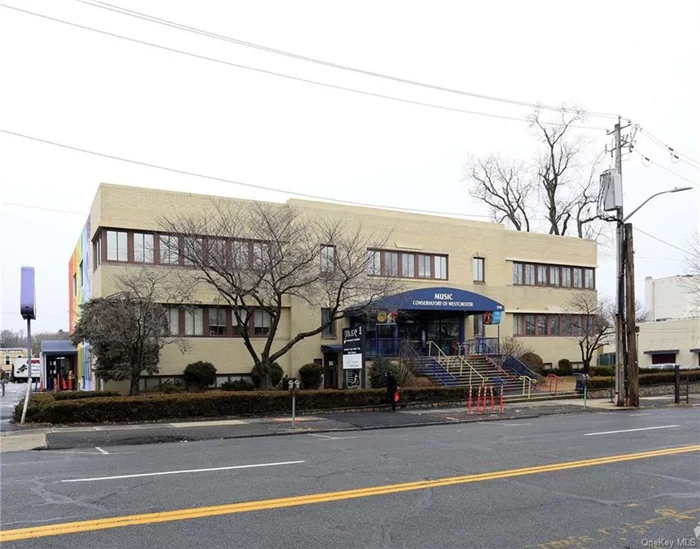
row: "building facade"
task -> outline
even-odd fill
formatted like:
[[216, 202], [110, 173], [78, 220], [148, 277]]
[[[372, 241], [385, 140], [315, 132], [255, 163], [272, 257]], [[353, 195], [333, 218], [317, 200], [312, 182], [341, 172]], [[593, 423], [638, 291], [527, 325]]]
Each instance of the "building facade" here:
[[[347, 226], [390, 235], [382, 247], [367, 250], [371, 259], [367, 276], [400, 278], [404, 296], [387, 296], [386, 310], [380, 310], [370, 324], [378, 354], [386, 354], [379, 340], [403, 338], [436, 341], [444, 352], [459, 352], [459, 346], [480, 337], [495, 342], [512, 336], [520, 339], [552, 366], [565, 357], [575, 364], [581, 362], [575, 331], [583, 312], [572, 308], [573, 298], [580, 294], [596, 298], [597, 247], [594, 241], [509, 230], [500, 224], [291, 199], [287, 204], [311, 217], [342, 218]], [[175, 214], [182, 216], [202, 214], [214, 203], [234, 203], [242, 201], [230, 198], [103, 184], [98, 189], [88, 220], [68, 266], [72, 329], [76, 319], [76, 305], [90, 298], [108, 295], [119, 290], [118, 277], [135, 269], [188, 268], [181, 258], [173, 257], [165, 251], [178, 236], [163, 233], [163, 220]], [[201, 288], [185, 309], [171, 309], [170, 319], [171, 329], [186, 341], [187, 351], [166, 345], [161, 354], [160, 376], [179, 377], [188, 363], [203, 359], [213, 363], [222, 379], [249, 374], [253, 364], [231, 315], [211, 289]], [[302, 340], [278, 361], [286, 373], [292, 377], [302, 365], [313, 362], [325, 364], [327, 375], [337, 369], [337, 384], [342, 385], [341, 328], [352, 321], [345, 318], [322, 333]], [[286, 300], [273, 349], [285, 344], [298, 333], [321, 326], [324, 312], [292, 298]], [[255, 312], [250, 329], [254, 346], [261, 349], [265, 342], [267, 319], [263, 310]], [[83, 377], [89, 377], [89, 352], [78, 358]], [[92, 378], [85, 387], [95, 387]]]
[[649, 313], [651, 322], [672, 319], [682, 319], [700, 316], [700, 307], [693, 295], [695, 289], [700, 288], [700, 276], [681, 275], [656, 279], [646, 276], [645, 283], [645, 307]]

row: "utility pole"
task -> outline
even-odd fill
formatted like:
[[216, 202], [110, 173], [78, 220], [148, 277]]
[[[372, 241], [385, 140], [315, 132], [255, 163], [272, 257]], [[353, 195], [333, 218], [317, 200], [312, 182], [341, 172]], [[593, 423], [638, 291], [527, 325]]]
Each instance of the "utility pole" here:
[[625, 348], [624, 319], [624, 305], [625, 301], [624, 274], [623, 236], [624, 229], [623, 222], [624, 217], [622, 195], [622, 150], [621, 121], [619, 117], [614, 129], [615, 167], [619, 176], [620, 184], [620, 200], [619, 205], [616, 209], [616, 248], [617, 270], [616, 301], [616, 363], [615, 386], [615, 405], [624, 406], [624, 392]]
[[627, 362], [629, 401], [629, 407], [639, 407], [639, 376], [636, 335], [635, 286], [634, 261], [633, 228], [631, 223], [625, 223], [624, 228], [624, 242], [626, 265], [626, 284], [627, 288], [626, 293], [626, 325], [627, 347]]

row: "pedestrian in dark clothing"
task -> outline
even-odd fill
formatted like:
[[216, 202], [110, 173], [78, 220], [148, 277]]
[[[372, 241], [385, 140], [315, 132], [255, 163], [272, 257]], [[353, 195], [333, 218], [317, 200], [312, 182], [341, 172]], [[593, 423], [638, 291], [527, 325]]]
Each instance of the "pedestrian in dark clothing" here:
[[397, 380], [392, 372], [386, 372], [386, 383], [387, 399], [391, 405], [392, 411], [395, 411], [396, 402], [395, 401], [395, 396], [397, 392], [398, 388]]

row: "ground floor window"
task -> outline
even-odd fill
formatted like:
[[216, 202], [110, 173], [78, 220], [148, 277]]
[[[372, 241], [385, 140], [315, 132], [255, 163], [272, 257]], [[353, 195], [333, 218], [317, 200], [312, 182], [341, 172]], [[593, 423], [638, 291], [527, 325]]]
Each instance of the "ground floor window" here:
[[676, 364], [676, 352], [670, 352], [668, 353], [655, 353], [651, 355], [653, 365], [662, 364]]

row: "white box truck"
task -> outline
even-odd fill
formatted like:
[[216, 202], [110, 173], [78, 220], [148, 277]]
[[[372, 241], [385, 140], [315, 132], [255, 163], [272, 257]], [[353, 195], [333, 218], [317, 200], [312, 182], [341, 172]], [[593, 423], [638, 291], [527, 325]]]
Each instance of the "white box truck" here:
[[[13, 365], [11, 381], [20, 382], [26, 382], [28, 378], [27, 358], [16, 358]], [[39, 381], [41, 374], [41, 364], [39, 358], [31, 358], [31, 371], [32, 381]]]

